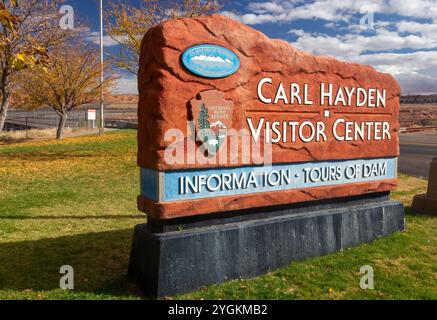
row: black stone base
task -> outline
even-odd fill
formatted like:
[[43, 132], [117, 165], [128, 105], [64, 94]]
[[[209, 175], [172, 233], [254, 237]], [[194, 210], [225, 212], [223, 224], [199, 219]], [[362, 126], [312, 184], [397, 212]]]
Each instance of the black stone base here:
[[196, 220], [179, 224], [179, 231], [170, 231], [156, 230], [156, 223], [136, 225], [129, 269], [129, 278], [138, 283], [147, 296], [158, 297], [169, 296], [189, 292], [206, 285], [218, 283], [232, 279], [253, 277], [287, 265], [293, 261], [328, 254], [346, 248], [369, 242], [379, 237], [386, 236], [398, 231], [403, 231], [405, 227], [404, 208], [401, 203], [389, 200], [387, 195], [378, 194], [367, 197], [366, 202], [361, 199], [338, 201], [324, 205], [317, 203], [303, 208], [293, 206], [287, 207], [258, 209], [256, 213], [240, 212], [245, 219], [231, 220], [221, 225], [217, 220], [209, 224]]

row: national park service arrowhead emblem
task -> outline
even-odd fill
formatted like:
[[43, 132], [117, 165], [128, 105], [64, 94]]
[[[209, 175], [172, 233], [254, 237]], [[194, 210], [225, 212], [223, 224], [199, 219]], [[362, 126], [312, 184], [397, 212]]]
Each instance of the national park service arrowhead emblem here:
[[233, 116], [233, 102], [225, 99], [223, 92], [216, 90], [209, 90], [199, 94], [197, 98], [191, 100], [191, 104], [193, 119], [195, 123], [197, 136], [202, 143], [204, 149], [208, 151], [208, 156], [215, 156], [226, 139], [229, 130], [232, 126]]

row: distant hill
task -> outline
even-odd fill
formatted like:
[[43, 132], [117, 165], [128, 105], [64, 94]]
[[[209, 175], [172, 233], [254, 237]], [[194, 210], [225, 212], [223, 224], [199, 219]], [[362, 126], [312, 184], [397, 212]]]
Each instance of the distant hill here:
[[[403, 104], [410, 104], [437, 103], [437, 94], [432, 95], [414, 95], [402, 96], [399, 101]], [[106, 97], [105, 100], [110, 103], [138, 103], [138, 95], [130, 94], [124, 94], [120, 95], [111, 95]]]
[[401, 104], [400, 113], [400, 117], [399, 119], [401, 127], [407, 128], [409, 127], [432, 126], [437, 126], [437, 103], [425, 103], [405, 103]]
[[437, 103], [437, 94], [433, 94], [435, 95], [414, 95], [402, 96], [400, 99], [401, 104], [410, 104], [419, 103], [417, 104], [426, 103]]
[[138, 102], [138, 95], [130, 94], [123, 94], [119, 95], [110, 95], [105, 98], [105, 101], [111, 103], [133, 103], [137, 104]]

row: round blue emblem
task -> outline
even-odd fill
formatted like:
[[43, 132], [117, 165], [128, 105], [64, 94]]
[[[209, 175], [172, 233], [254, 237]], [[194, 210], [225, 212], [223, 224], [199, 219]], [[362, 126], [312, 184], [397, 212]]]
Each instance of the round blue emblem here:
[[237, 55], [227, 48], [221, 46], [209, 44], [202, 44], [191, 47], [182, 54], [182, 63], [188, 70], [197, 75], [209, 78], [222, 78], [227, 77], [235, 73], [240, 67], [240, 61]]

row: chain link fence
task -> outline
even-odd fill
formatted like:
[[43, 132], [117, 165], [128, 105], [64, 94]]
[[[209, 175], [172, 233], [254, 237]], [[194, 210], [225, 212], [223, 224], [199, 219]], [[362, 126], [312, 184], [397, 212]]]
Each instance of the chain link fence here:
[[[59, 117], [56, 112], [51, 109], [37, 109], [39, 110], [32, 111], [10, 110], [10, 111], [6, 120], [6, 130], [22, 130], [26, 128], [37, 129], [57, 128], [59, 121]], [[66, 127], [76, 129], [89, 129], [98, 128], [100, 125], [100, 112], [99, 108], [92, 106], [85, 106], [73, 111], [68, 112]], [[137, 122], [137, 107], [127, 107], [107, 106], [105, 109], [105, 127], [116, 127], [131, 124], [133, 127]], [[88, 120], [88, 110], [94, 110], [96, 115], [94, 120]]]
[[[46, 135], [53, 135], [58, 127], [59, 117], [55, 111], [49, 108], [45, 108], [32, 111], [10, 110], [5, 123], [5, 132], [10, 134], [13, 133], [18, 136], [25, 138], [39, 137], [44, 131]], [[100, 111], [98, 105], [87, 105], [79, 108], [68, 113], [67, 119], [65, 127], [65, 132], [85, 131], [92, 131], [100, 127]], [[105, 107], [105, 128], [124, 129], [129, 128], [136, 129], [138, 121], [137, 118], [137, 105], [109, 105]], [[94, 120], [89, 120], [89, 110], [92, 110], [95, 115]]]

